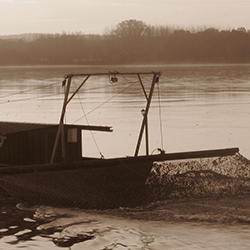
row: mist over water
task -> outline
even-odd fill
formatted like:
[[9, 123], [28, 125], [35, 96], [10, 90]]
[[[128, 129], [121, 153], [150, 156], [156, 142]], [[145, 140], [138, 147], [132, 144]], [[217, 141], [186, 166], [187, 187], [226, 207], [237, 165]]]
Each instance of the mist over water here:
[[[58, 123], [62, 106], [64, 89], [61, 84], [65, 74], [74, 73], [85, 73], [117, 71], [122, 72], [130, 72], [161, 71], [160, 86], [156, 86], [149, 118], [150, 152], [162, 146], [166, 152], [174, 152], [233, 147], [239, 147], [241, 155], [250, 158], [249, 146], [250, 136], [250, 65], [161, 65], [139, 66], [98, 66], [12, 67], [0, 67], [0, 100], [1, 110], [0, 117], [1, 121], [10, 121], [52, 123]], [[86, 211], [64, 210], [48, 207], [35, 209], [29, 214], [30, 218], [38, 211], [45, 220], [34, 225], [44, 230], [52, 227], [52, 233], [42, 238], [43, 231], [39, 231], [33, 238], [16, 242], [17, 236], [5, 234], [0, 240], [0, 249], [18, 249], [22, 247], [26, 249], [58, 249], [53, 239], [59, 239], [63, 237], [74, 237], [79, 234], [94, 238], [87, 241], [75, 243], [70, 249], [211, 249], [248, 249], [250, 244], [248, 235], [250, 230], [248, 226], [227, 226], [187, 224], [172, 224], [160, 221], [158, 222], [126, 220], [112, 216], [112, 211], [107, 215], [90, 214]], [[137, 78], [118, 76], [118, 83], [111, 84], [108, 77], [93, 78], [73, 100], [67, 109], [66, 122], [71, 123], [113, 126], [113, 133], [103, 133], [99, 132], [83, 133], [83, 155], [100, 157], [100, 151], [106, 157], [133, 155], [142, 119], [141, 109], [145, 108], [145, 98]], [[149, 77], [143, 77], [143, 81], [146, 85], [147, 92], [152, 79]], [[72, 87], [76, 88], [84, 79], [72, 81]], [[64, 227], [63, 234], [55, 233], [58, 227]], [[140, 154], [144, 153], [144, 140]], [[93, 136], [98, 144], [98, 149], [93, 141]], [[163, 138], [161, 138], [161, 127], [162, 126]], [[33, 227], [27, 225], [25, 229]], [[83, 117], [87, 114], [87, 120]], [[52, 221], [48, 220], [52, 216]]]

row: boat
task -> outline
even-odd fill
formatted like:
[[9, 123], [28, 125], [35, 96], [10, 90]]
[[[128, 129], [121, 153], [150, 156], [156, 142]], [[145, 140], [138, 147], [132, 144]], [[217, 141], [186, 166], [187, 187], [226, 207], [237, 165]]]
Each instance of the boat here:
[[[65, 90], [60, 119], [58, 124], [46, 124], [11, 122], [0, 122], [0, 186], [11, 195], [18, 199], [19, 201], [37, 205], [41, 204], [46, 205], [70, 207], [78, 207], [92, 209], [103, 209], [123, 207], [131, 207], [146, 204], [149, 200], [148, 189], [146, 183], [154, 162], [187, 159], [234, 155], [238, 152], [239, 148], [230, 148], [172, 153], [167, 153], [159, 147], [157, 154], [149, 154], [149, 148], [148, 117], [155, 85], [159, 83], [161, 72], [115, 72], [69, 74], [65, 75], [62, 84]], [[65, 124], [65, 115], [67, 106], [77, 94], [87, 83], [90, 77], [106, 76], [110, 83], [119, 84], [118, 79], [121, 75], [136, 77], [145, 97], [146, 103], [143, 113], [142, 119], [134, 154], [130, 156], [106, 158], [88, 157], [82, 156], [82, 143], [81, 132], [85, 130], [107, 132], [113, 132], [113, 128], [109, 126], [83, 125]], [[145, 75], [151, 77], [149, 91], [147, 91], [142, 80]], [[73, 78], [80, 78], [81, 82], [75, 90], [70, 89]], [[145, 154], [141, 155], [139, 153], [144, 135], [145, 139]]]

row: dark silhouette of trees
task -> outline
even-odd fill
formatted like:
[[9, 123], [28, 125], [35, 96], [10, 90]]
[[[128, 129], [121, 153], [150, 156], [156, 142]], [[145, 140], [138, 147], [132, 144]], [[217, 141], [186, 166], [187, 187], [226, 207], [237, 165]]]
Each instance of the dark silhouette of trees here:
[[29, 34], [25, 34], [26, 39], [21, 37], [5, 39], [0, 39], [0, 65], [34, 65], [45, 64], [49, 65], [56, 64], [127, 64], [178, 63], [250, 63], [250, 32], [243, 27], [241, 27], [236, 30], [221, 30], [210, 28], [195, 30], [176, 29], [165, 26], [148, 26], [144, 22], [136, 20], [125, 20], [109, 31], [102, 35], [85, 35], [81, 33], [61, 34]]
[[144, 35], [148, 27], [144, 22], [136, 20], [130, 19], [132, 20], [126, 20], [116, 25], [116, 28], [111, 31], [111, 34], [113, 34], [116, 36], [124, 38], [129, 37], [140, 37]]

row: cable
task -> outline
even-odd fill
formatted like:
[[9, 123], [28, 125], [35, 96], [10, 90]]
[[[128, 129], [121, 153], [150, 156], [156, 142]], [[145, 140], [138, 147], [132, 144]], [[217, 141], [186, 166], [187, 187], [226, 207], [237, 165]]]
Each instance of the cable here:
[[26, 101], [34, 99], [38, 99], [46, 97], [58, 96], [62, 94], [49, 94], [47, 95], [42, 96], [36, 97], [38, 96], [34, 97], [26, 98], [14, 100], [0, 101], [0, 104], [12, 103], [13, 102]]
[[87, 116], [102, 106], [107, 103], [114, 98], [125, 91], [127, 89], [132, 86], [135, 82], [132, 82], [131, 84], [119, 92], [114, 95], [110, 98], [108, 99], [104, 102], [99, 105], [87, 113], [87, 115], [85, 112], [85, 115], [81, 117], [72, 123], [73, 124], [74, 124], [83, 118]]
[[59, 84], [57, 83], [51, 83], [53, 84], [49, 84], [44, 86], [37, 87], [32, 89], [25, 90], [18, 92], [13, 93], [1, 96], [0, 97], [1, 98], [10, 97], [8, 96], [18, 95], [20, 94], [29, 92], [34, 90], [41, 89], [47, 87], [49, 87], [55, 84]]
[[[35, 88], [30, 89], [17, 92], [1, 96], [0, 97], [1, 98], [5, 98], [10, 96], [19, 95], [24, 93], [31, 92], [31, 91], [41, 89], [52, 86], [53, 85], [58, 84], [58, 82], [54, 82], [56, 83], [52, 83], [44, 86], [40, 86]], [[61, 94], [59, 93], [57, 94], [50, 94], [42, 96], [36, 97], [23, 98], [14, 100], [1, 100], [0, 103], [1, 104], [9, 103], [14, 102], [25, 101], [29, 100], [42, 98], [44, 97], [48, 97], [57, 96]]]
[[162, 119], [161, 104], [160, 88], [160, 85], [158, 81], [158, 98], [159, 112], [160, 128], [161, 145], [162, 150], [164, 149], [163, 142], [163, 134]]
[[[91, 129], [90, 131], [91, 135], [97, 149], [102, 159], [104, 158], [104, 157], [96, 140], [92, 131]], [[86, 116], [84, 108], [82, 103], [81, 100], [79, 92], [77, 92], [78, 99], [81, 106], [82, 110], [84, 114], [85, 119], [88, 126], [89, 126], [89, 122]], [[73, 83], [75, 86], [75, 82], [73, 78]]]

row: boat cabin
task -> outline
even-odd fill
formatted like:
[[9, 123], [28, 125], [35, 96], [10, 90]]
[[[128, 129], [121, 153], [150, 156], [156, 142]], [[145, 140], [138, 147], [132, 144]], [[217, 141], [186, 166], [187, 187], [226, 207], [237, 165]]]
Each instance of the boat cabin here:
[[[50, 163], [51, 158], [59, 124], [47, 124], [29, 123], [7, 122], [0, 122], [0, 166], [9, 165], [26, 165]], [[67, 160], [72, 161], [82, 160], [82, 141], [81, 130], [94, 130], [111, 132], [112, 131], [111, 127], [99, 126], [75, 125], [70, 125], [64, 124], [64, 142]], [[62, 148], [61, 137], [59, 141], [59, 146], [54, 157], [54, 162], [63, 162]]]

